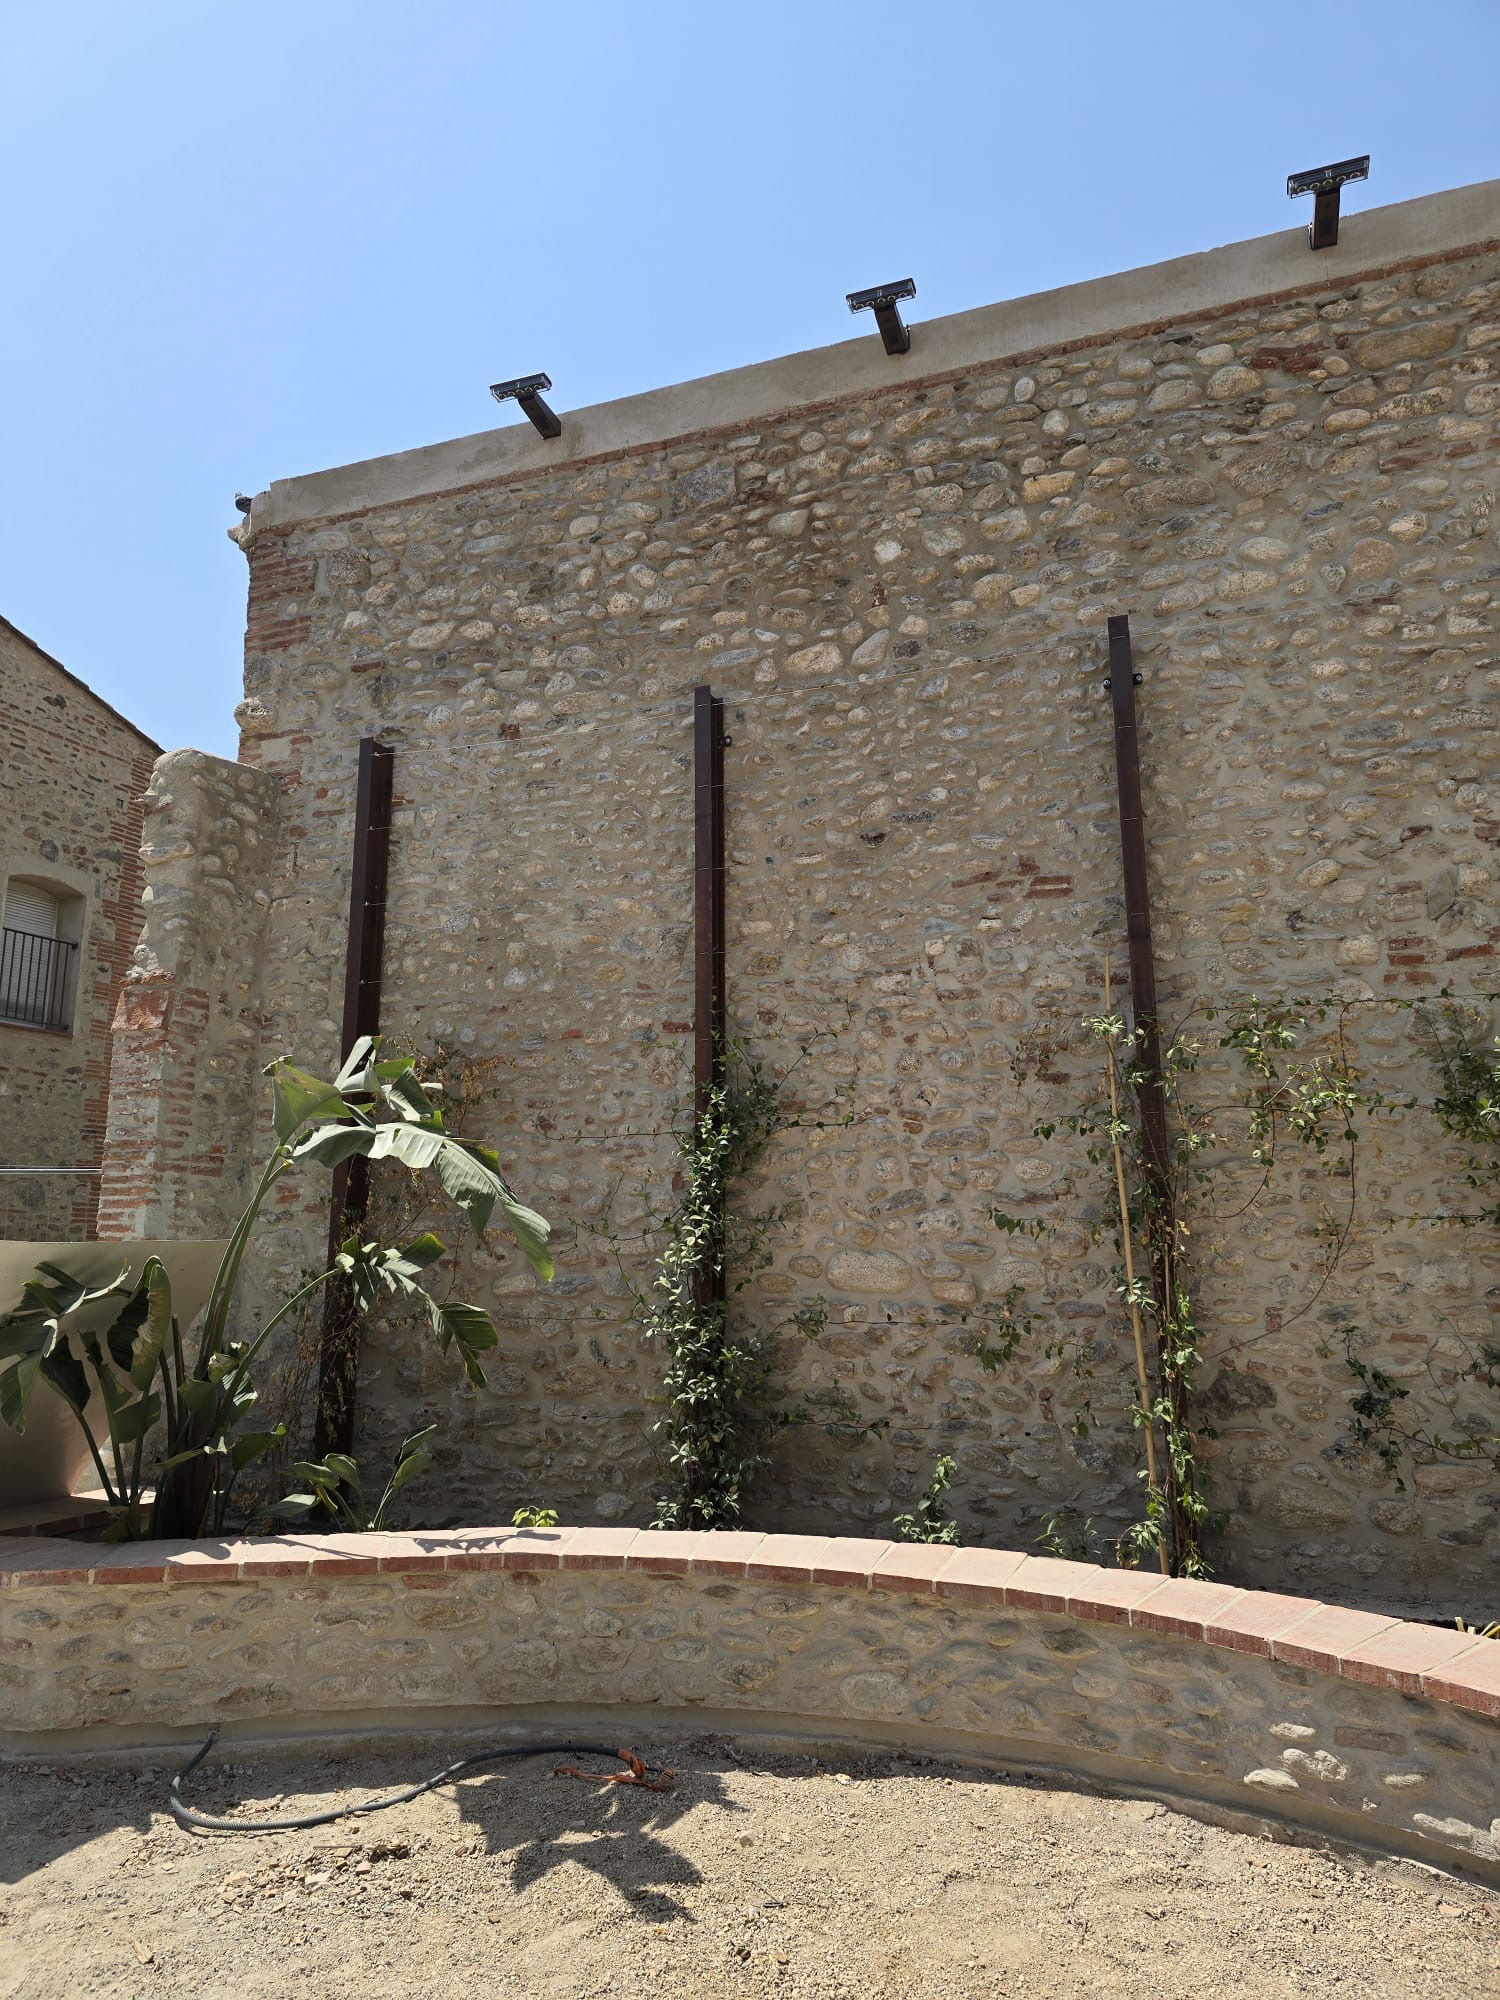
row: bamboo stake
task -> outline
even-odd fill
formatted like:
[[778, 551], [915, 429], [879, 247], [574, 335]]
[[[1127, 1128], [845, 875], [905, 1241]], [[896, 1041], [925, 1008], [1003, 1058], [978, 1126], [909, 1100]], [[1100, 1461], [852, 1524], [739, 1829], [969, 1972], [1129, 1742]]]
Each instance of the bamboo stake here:
[[[1140, 1401], [1143, 1415], [1148, 1478], [1153, 1496], [1159, 1492], [1150, 1388], [1145, 1351], [1144, 1329], [1135, 1290], [1133, 1246], [1123, 1157], [1118, 1135], [1119, 1109], [1115, 1050], [1112, 1042], [1107, 1048], [1107, 1057], [1111, 1118], [1111, 1138], [1117, 1196], [1121, 1217], [1123, 1255], [1127, 1282], [1127, 1296], [1134, 1342]], [[1107, 954], [1104, 961], [1105, 1016], [1111, 1013], [1111, 963]], [[1170, 1572], [1164, 1531], [1158, 1545], [1159, 1564], [1164, 1576]]]

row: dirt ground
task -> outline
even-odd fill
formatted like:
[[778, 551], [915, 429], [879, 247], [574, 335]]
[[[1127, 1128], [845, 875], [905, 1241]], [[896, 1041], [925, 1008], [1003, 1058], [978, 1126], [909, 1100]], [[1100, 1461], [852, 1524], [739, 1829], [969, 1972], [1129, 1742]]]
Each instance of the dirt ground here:
[[[896, 1757], [820, 1764], [811, 1757], [758, 1757], [717, 1739], [664, 1747], [679, 1776], [667, 1795], [555, 1778], [551, 1759], [502, 1764], [376, 1816], [307, 1832], [222, 1837], [185, 1834], [163, 1810], [169, 1772], [124, 1766], [10, 1767], [0, 1774], [0, 2000], [283, 2000], [414, 2000], [698, 2000], [925, 2000], [1027, 1995], [1027, 2000], [1280, 2000], [1284, 1996], [1473, 2000], [1500, 1993], [1500, 1897], [1416, 1866], [1226, 1832], [1152, 1803]], [[452, 1738], [435, 1747], [213, 1758], [183, 1789], [199, 1811], [271, 1816], [309, 1811], [405, 1785], [477, 1745]]]

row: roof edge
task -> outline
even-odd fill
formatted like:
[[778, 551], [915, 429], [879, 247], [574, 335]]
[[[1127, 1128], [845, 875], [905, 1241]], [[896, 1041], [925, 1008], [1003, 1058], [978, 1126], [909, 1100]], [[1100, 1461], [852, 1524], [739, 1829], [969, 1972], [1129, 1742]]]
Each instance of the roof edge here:
[[0, 614], [0, 630], [21, 642], [74, 686], [127, 728], [143, 743], [157, 755], [161, 755], [161, 746], [130, 719], [115, 708], [91, 687], [10, 620]]
[[910, 352], [888, 357], [873, 334], [564, 413], [562, 436], [546, 442], [526, 422], [273, 483], [254, 500], [239, 538], [423, 498], [764, 421], [806, 407], [842, 401], [1191, 317], [1217, 314], [1252, 301], [1339, 287], [1409, 260], [1438, 261], [1500, 241], [1499, 179], [1344, 216], [1337, 246], [1311, 254], [1305, 226], [913, 325]]

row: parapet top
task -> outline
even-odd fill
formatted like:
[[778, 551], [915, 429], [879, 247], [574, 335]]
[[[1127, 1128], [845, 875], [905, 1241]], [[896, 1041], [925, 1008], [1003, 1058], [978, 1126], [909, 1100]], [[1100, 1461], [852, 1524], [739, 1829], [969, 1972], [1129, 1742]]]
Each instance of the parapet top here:
[[568, 412], [562, 436], [548, 442], [527, 422], [273, 483], [253, 500], [249, 520], [231, 532], [243, 545], [260, 532], [355, 513], [726, 428], [738, 428], [807, 407], [931, 379], [1232, 308], [1243, 302], [1331, 289], [1410, 260], [1447, 256], [1500, 240], [1500, 179], [1346, 216], [1337, 244], [1310, 260], [1302, 227], [920, 323], [906, 352], [890, 353], [866, 336]]

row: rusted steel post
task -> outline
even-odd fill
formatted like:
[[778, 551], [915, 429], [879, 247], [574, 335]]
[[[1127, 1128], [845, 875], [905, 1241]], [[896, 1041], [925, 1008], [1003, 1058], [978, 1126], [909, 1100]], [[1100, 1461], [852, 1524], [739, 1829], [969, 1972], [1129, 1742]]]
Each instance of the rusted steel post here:
[[[393, 751], [372, 737], [360, 741], [340, 1058], [345, 1060], [360, 1037], [379, 1033], [393, 789]], [[314, 1446], [318, 1458], [330, 1450], [349, 1452], [353, 1439], [360, 1326], [347, 1283], [337, 1278], [325, 1286]], [[368, 1208], [369, 1166], [364, 1157], [354, 1157], [334, 1169], [326, 1259], [330, 1265], [345, 1237], [363, 1224]]]
[[[1143, 1217], [1156, 1305], [1156, 1336], [1159, 1362], [1176, 1301], [1176, 1217], [1155, 972], [1135, 699], [1136, 678], [1127, 615], [1108, 618], [1109, 682], [1112, 705], [1134, 1040], [1129, 1066], [1140, 1114]], [[1197, 1538], [1183, 1512], [1169, 1453], [1165, 1464], [1164, 1491], [1172, 1547], [1179, 1564]], [[1181, 1384], [1170, 1370], [1162, 1368], [1158, 1392], [1170, 1401], [1175, 1424], [1187, 1428]]]
[[[725, 824], [723, 700], [706, 685], [694, 689], [694, 959], [695, 981], [694, 1032], [695, 1124], [700, 1124], [709, 1108], [711, 1093], [725, 1081]], [[700, 1305], [721, 1304], [726, 1295], [721, 1216], [719, 1221], [717, 1253], [708, 1259], [697, 1286]]]
[[723, 701], [707, 685], [694, 689], [694, 762], [695, 1008], [694, 1012], [695, 1112], [700, 1118], [707, 1107], [709, 1091], [723, 1081], [725, 1004], [725, 834]]
[[1166, 1178], [1170, 1165], [1164, 1095], [1137, 732], [1134, 669], [1128, 617], [1120, 615], [1108, 618], [1109, 661], [1133, 1020], [1136, 1037], [1136, 1068], [1145, 1072], [1138, 1081], [1145, 1155], [1151, 1172]]

